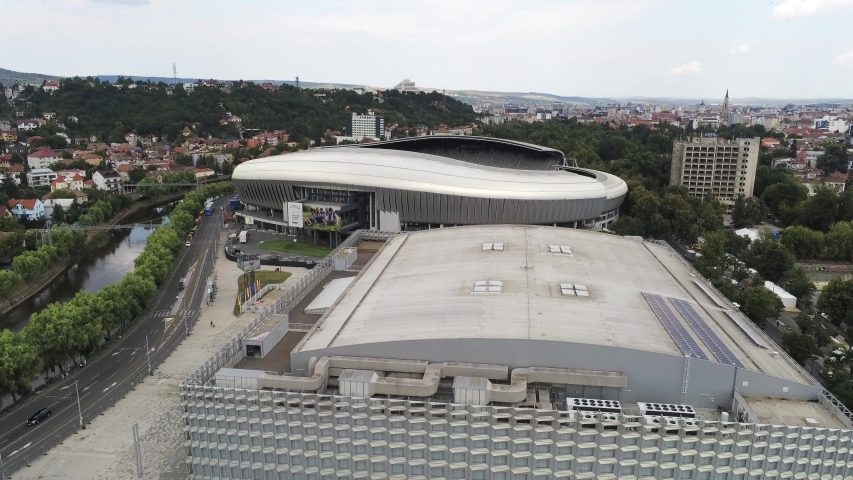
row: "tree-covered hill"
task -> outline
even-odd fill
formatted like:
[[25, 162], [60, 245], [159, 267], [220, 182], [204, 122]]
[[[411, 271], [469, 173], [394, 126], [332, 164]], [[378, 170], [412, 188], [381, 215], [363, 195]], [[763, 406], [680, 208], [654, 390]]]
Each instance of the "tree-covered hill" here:
[[[51, 94], [32, 88], [25, 90], [23, 97], [28, 103], [19, 107], [27, 117], [38, 117], [44, 112], [56, 112], [58, 120], [66, 124], [70, 136], [111, 136], [115, 142], [126, 133], [166, 135], [174, 139], [185, 126], [194, 125], [195, 132], [223, 138], [238, 134], [234, 124], [219, 125], [227, 112], [240, 117], [245, 128], [262, 130], [287, 129], [294, 138], [319, 138], [327, 129], [340, 130], [345, 126], [347, 112], [362, 112], [371, 109], [386, 117], [386, 125], [397, 123], [401, 126], [425, 125], [431, 128], [441, 123], [456, 127], [475, 121], [476, 115], [470, 106], [438, 93], [402, 93], [388, 90], [383, 95], [385, 101], [381, 103], [371, 94], [360, 95], [351, 90], [319, 91], [283, 86], [276, 92], [269, 92], [251, 82], [229, 88], [199, 87], [189, 94], [178, 85], [169, 96], [166, 83], [138, 83], [134, 89], [127, 88], [128, 80], [113, 84], [93, 79], [72, 78], [63, 80], [60, 91]], [[314, 96], [319, 93], [326, 94], [325, 102]], [[78, 118], [76, 123], [67, 119], [71, 116]]]

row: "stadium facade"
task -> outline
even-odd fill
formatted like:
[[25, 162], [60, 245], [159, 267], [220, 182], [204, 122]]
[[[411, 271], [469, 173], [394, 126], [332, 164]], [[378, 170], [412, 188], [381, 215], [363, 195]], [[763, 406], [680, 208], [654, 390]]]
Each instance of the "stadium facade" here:
[[[402, 233], [356, 232], [282, 299], [265, 308], [248, 329], [182, 384], [188, 468], [193, 478], [325, 479], [354, 478], [397, 478], [522, 479], [576, 478], [675, 479], [850, 478], [853, 473], [850, 412], [666, 246], [589, 231], [541, 226], [485, 225]], [[259, 358], [251, 343], [271, 338], [284, 324], [284, 330]]]
[[[615, 176], [570, 165], [561, 151], [523, 143], [482, 137], [432, 136], [353, 146], [323, 148], [249, 161], [237, 166], [232, 177], [240, 199], [247, 207], [238, 215], [265, 228], [280, 230], [295, 227], [313, 227], [311, 234], [317, 236], [317, 231], [331, 232], [332, 245], [354, 230], [408, 231], [462, 225], [493, 224], [526, 224], [571, 227], [607, 227], [618, 218], [618, 210], [627, 193], [626, 183]], [[305, 221], [287, 214], [291, 207], [305, 212]], [[311, 223], [320, 213], [323, 221]], [[335, 212], [330, 223], [326, 212]]]

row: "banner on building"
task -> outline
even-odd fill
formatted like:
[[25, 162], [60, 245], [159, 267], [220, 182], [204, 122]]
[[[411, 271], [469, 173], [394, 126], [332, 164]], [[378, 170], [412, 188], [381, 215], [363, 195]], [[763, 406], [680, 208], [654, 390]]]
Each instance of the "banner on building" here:
[[289, 227], [295, 227], [302, 228], [304, 225], [303, 208], [302, 203], [288, 202], [287, 201], [285, 210], [287, 217], [286, 219]]
[[315, 206], [304, 204], [302, 206], [302, 214], [305, 227], [325, 231], [341, 231], [341, 222], [340, 211], [330, 206]]

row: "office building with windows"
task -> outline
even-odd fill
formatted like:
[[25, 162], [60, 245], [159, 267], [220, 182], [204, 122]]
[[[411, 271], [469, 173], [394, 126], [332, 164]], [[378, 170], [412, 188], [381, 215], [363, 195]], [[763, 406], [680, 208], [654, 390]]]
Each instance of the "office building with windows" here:
[[690, 194], [699, 197], [715, 197], [727, 206], [732, 206], [739, 195], [752, 197], [761, 138], [746, 138], [729, 141], [714, 136], [693, 138], [687, 141], [675, 141], [672, 154], [671, 185], [685, 186]]
[[385, 123], [384, 118], [375, 114], [371, 109], [367, 113], [362, 115], [354, 113], [349, 116], [347, 120], [346, 131], [347, 135], [358, 141], [368, 138], [379, 140], [385, 137]]
[[[328, 240], [334, 246], [345, 236], [359, 229], [391, 231], [410, 231], [460, 225], [491, 224], [533, 224], [572, 227], [607, 227], [618, 218], [618, 210], [628, 192], [625, 182], [616, 176], [570, 165], [561, 151], [523, 143], [483, 137], [430, 136], [352, 146], [325, 148], [249, 161], [237, 166], [232, 177], [241, 201], [248, 207], [238, 215], [264, 228], [283, 229], [291, 225], [284, 216], [286, 205], [296, 203], [335, 211], [342, 220], [339, 227]], [[309, 229], [313, 235], [331, 235], [321, 229]]]
[[849, 478], [853, 473], [850, 412], [667, 246], [585, 230], [541, 226], [481, 225], [398, 233], [358, 231], [278, 301], [268, 304], [245, 330], [181, 384], [188, 467], [192, 478], [237, 478], [318, 480], [347, 478], [527, 480], [562, 478], [680, 479]]

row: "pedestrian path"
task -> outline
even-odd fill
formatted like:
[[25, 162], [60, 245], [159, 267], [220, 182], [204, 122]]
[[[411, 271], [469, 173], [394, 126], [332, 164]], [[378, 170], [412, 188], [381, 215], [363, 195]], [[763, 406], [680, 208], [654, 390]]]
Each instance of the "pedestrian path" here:
[[[108, 480], [136, 478], [135, 457], [131, 431], [133, 423], [138, 423], [142, 450], [144, 478], [161, 480], [186, 478], [184, 437], [179, 385], [181, 381], [237, 334], [255, 317], [252, 313], [234, 317], [233, 310], [237, 281], [241, 273], [234, 262], [226, 260], [220, 249], [216, 264], [218, 294], [210, 306], [203, 300], [200, 308], [181, 309], [173, 316], [164, 311], [153, 312], [165, 322], [182, 322], [185, 315], [199, 315], [199, 319], [191, 335], [155, 370], [155, 374], [100, 416], [95, 418], [87, 428], [33, 463], [31, 467], [15, 474], [15, 480], [27, 479]], [[281, 268], [293, 274], [281, 287], [287, 288], [308, 272], [304, 268]]]

